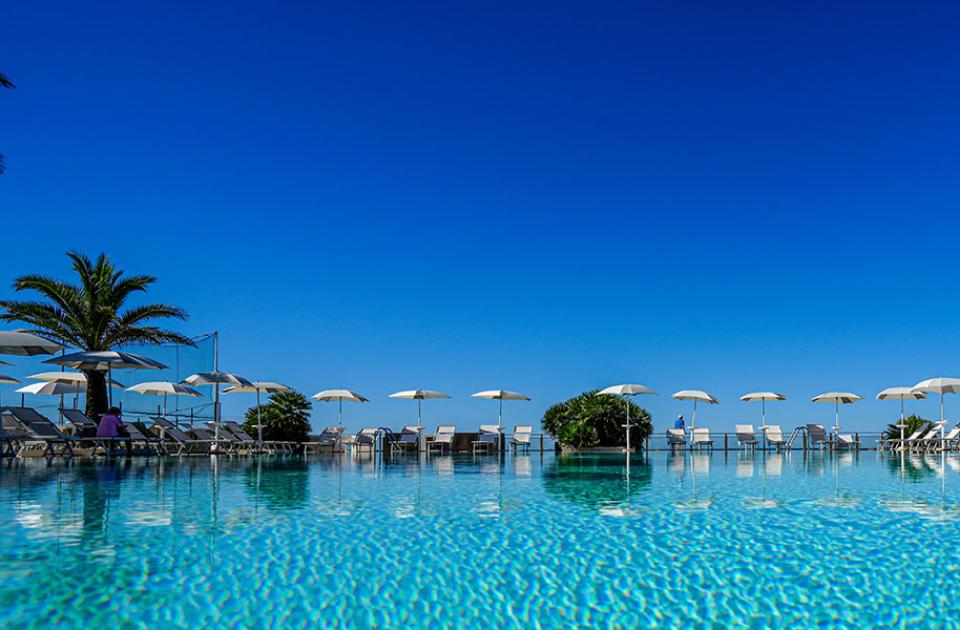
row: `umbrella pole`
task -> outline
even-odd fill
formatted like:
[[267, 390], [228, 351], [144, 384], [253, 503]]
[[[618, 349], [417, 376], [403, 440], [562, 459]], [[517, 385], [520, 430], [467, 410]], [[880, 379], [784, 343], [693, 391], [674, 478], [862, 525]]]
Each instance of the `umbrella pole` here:
[[343, 402], [342, 398], [338, 400], [339, 405], [338, 414], [338, 424], [342, 435], [342, 402]]
[[503, 400], [502, 395], [499, 401], [499, 405], [498, 427], [498, 428], [502, 429], [502, 418]]
[[214, 409], [214, 424], [215, 428], [214, 443], [211, 449], [214, 452], [218, 451], [219, 437], [220, 405], [219, 400], [219, 383], [215, 383], [214, 390], [215, 394]]
[[626, 426], [626, 451], [629, 456], [631, 446], [630, 445], [630, 435], [631, 431], [630, 418], [630, 412], [629, 401], [625, 396], [624, 399], [626, 406], [626, 419], [627, 417]]
[[256, 390], [257, 418], [258, 432], [258, 449], [262, 454], [263, 448], [262, 425], [261, 416], [260, 393], [259, 387]]
[[901, 404], [900, 421], [900, 440], [899, 445], [901, 450], [903, 449], [904, 433], [904, 398], [901, 393], [900, 400]]
[[111, 408], [112, 406], [112, 370], [108, 365], [107, 374], [108, 398], [108, 403]]

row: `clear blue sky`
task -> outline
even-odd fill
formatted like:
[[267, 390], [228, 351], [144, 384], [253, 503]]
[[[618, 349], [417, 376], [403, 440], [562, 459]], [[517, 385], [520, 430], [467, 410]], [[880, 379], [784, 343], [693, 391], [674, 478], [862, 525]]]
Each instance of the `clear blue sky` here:
[[[26, 272], [66, 274], [65, 250], [106, 251], [127, 271], [154, 273], [161, 281], [149, 297], [182, 305], [192, 314], [184, 333], [222, 332], [222, 367], [256, 379], [284, 381], [309, 393], [328, 387], [353, 387], [373, 402], [349, 408], [349, 424], [403, 424], [415, 414], [415, 402], [386, 399], [392, 391], [420, 386], [450, 392], [455, 399], [425, 403], [425, 422], [451, 420], [468, 427], [495, 416], [496, 404], [466, 397], [478, 389], [504, 387], [528, 393], [535, 401], [510, 405], [507, 421], [537, 421], [546, 405], [589, 388], [624, 382], [642, 382], [664, 394], [645, 400], [660, 430], [688, 406], [668, 398], [678, 388], [707, 388], [723, 403], [700, 416], [717, 429], [759, 418], [759, 408], [736, 400], [746, 391], [775, 388], [791, 398], [770, 410], [781, 424], [832, 420], [832, 407], [808, 402], [822, 390], [851, 390], [871, 399], [843, 409], [846, 427], [876, 428], [896, 415], [896, 404], [871, 400], [879, 389], [939, 375], [959, 376], [956, 271], [960, 88], [959, 9], [952, 3], [487, 3], [40, 3], [15, 0], [4, 5], [0, 67], [19, 87], [0, 93], [0, 145], [9, 170], [0, 180], [4, 249], [0, 287]], [[334, 406], [317, 405], [315, 424], [335, 418]], [[236, 397], [225, 404], [231, 414], [247, 402]], [[933, 416], [937, 405], [927, 401], [915, 408]], [[948, 400], [948, 414], [960, 416], [959, 400]]]

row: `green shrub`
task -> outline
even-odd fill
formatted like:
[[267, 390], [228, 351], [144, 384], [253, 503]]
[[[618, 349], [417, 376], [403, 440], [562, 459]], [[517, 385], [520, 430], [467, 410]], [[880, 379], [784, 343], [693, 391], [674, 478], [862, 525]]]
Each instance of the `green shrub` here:
[[617, 397], [599, 394], [595, 391], [589, 391], [563, 402], [551, 406], [545, 412], [542, 421], [543, 429], [561, 444], [577, 448], [589, 446], [620, 446], [625, 444], [625, 430], [623, 426], [627, 419], [627, 405], [629, 405], [631, 422], [634, 426], [630, 441], [638, 446], [652, 434], [652, 423], [649, 413], [631, 400]]
[[[272, 394], [268, 402], [260, 406], [260, 416], [263, 426], [263, 440], [268, 441], [283, 441], [306, 442], [310, 431], [310, 412], [312, 408], [311, 402], [301, 393], [292, 390]], [[244, 428], [246, 432], [252, 436], [257, 437], [258, 407], [254, 406], [247, 410], [245, 417]]]

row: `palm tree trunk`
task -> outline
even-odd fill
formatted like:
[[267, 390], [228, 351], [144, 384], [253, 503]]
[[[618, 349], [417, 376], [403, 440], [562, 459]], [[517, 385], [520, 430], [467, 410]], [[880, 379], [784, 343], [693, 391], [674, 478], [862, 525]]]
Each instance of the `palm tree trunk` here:
[[90, 371], [84, 370], [87, 380], [86, 411], [86, 415], [95, 420], [99, 420], [100, 416], [108, 411], [108, 403], [106, 377], [105, 372], [93, 370]]

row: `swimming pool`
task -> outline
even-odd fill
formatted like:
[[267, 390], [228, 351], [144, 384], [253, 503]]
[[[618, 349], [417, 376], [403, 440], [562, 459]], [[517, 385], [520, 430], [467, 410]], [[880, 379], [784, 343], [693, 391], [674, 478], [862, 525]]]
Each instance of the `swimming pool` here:
[[0, 469], [0, 626], [93, 626], [118, 623], [155, 627], [320, 625], [350, 627], [449, 626], [484, 627], [633, 626], [866, 626], [939, 625], [960, 619], [960, 460], [955, 455], [918, 457], [880, 456], [875, 452], [759, 454], [730, 452], [705, 455], [654, 453], [647, 462], [635, 455], [628, 472], [622, 456], [508, 455], [388, 459], [338, 457], [239, 459], [193, 458], [65, 465], [6, 461]]

